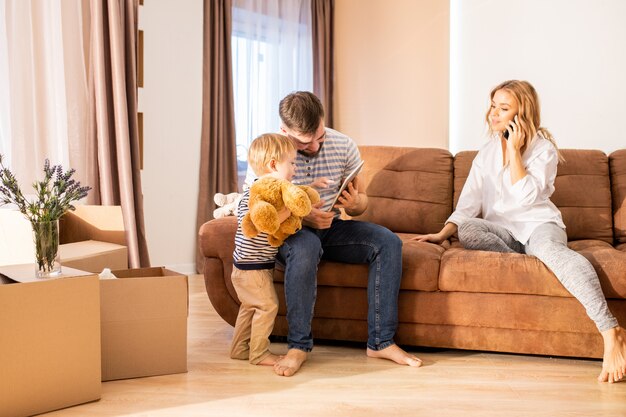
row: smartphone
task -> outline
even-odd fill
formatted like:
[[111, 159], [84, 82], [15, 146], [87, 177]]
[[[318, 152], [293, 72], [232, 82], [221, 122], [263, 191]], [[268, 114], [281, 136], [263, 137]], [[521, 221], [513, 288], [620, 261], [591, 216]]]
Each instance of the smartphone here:
[[[508, 129], [505, 129], [503, 133], [503, 136], [507, 141], [509, 137], [509, 133]], [[517, 115], [517, 114], [515, 115], [513, 120], [515, 120], [515, 118]]]

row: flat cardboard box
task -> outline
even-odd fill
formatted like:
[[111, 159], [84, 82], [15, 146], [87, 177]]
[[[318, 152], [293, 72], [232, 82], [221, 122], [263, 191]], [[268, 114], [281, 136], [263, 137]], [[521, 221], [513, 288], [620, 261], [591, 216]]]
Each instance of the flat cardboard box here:
[[101, 395], [99, 282], [97, 276], [65, 267], [62, 276], [52, 279], [35, 279], [35, 264], [7, 267], [0, 267], [0, 326], [0, 417], [33, 415], [99, 399]]
[[160, 267], [120, 270], [111, 271], [118, 279], [104, 279], [100, 281], [101, 295], [102, 381], [111, 380], [187, 372], [187, 327], [188, 305], [188, 285], [187, 276]]
[[112, 270], [119, 269], [126, 269], [128, 266], [128, 254], [127, 247], [114, 243], [91, 240], [62, 244], [59, 249], [62, 267], [65, 266], [94, 273], [100, 273], [104, 268], [108, 268]]

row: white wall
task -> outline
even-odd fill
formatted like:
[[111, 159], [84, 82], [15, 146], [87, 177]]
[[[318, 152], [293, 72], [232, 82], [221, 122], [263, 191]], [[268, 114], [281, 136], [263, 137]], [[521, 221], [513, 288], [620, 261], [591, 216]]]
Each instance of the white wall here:
[[538, 91], [542, 106], [542, 124], [550, 130], [561, 148], [599, 149], [608, 152], [626, 146], [626, 137], [620, 128], [626, 111], [626, 0], [451, 0], [451, 71], [450, 150], [454, 153], [460, 150], [477, 149], [484, 141], [484, 117], [489, 101], [488, 93], [494, 86], [507, 79], [523, 79], [532, 83]]
[[202, 42], [203, 0], [183, 0], [179, 1], [149, 0], [140, 9], [140, 26], [144, 31], [144, 87], [140, 94], [139, 110], [144, 112], [144, 168], [142, 172], [142, 179], [147, 240], [152, 265], [157, 266], [165, 265], [181, 272], [195, 272], [196, 217], [199, 180], [199, 160], [202, 100]]

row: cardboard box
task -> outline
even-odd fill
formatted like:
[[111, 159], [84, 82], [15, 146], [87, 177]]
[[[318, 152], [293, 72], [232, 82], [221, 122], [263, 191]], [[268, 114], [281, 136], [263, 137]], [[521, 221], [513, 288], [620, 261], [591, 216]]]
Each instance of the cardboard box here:
[[101, 291], [101, 333], [102, 355], [102, 381], [187, 372], [187, 327], [188, 305], [188, 285], [187, 276], [162, 268], [142, 268], [112, 271], [118, 279], [106, 279], [100, 281]]
[[100, 302], [98, 277], [93, 275], [68, 277], [74, 275], [86, 275], [86, 272], [63, 268], [63, 275], [54, 279], [36, 279], [34, 264], [6, 267], [0, 267], [0, 273], [4, 275], [0, 282], [0, 417], [17, 416], [28, 416], [99, 399], [101, 395], [100, 348]]
[[67, 212], [60, 220], [60, 243], [63, 244], [91, 240], [114, 243], [120, 245], [126, 245], [126, 239], [122, 211], [120, 206], [109, 206], [77, 205], [75, 210]]
[[127, 247], [118, 244], [92, 240], [62, 244], [59, 249], [60, 253], [61, 263], [63, 267], [67, 266], [69, 267], [94, 273], [100, 273], [104, 268], [115, 269], [126, 269], [128, 266], [128, 254]]

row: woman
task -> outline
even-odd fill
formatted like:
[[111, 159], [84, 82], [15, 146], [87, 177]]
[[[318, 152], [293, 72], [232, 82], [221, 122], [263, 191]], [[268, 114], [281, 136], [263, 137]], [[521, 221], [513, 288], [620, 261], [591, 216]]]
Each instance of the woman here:
[[618, 382], [626, 376], [626, 334], [609, 310], [600, 286], [598, 276], [590, 263], [581, 255], [567, 247], [567, 237], [560, 211], [549, 199], [553, 192], [558, 163], [560, 156], [552, 135], [540, 125], [540, 110], [538, 97], [532, 85], [525, 81], [505, 81], [490, 92], [491, 104], [485, 117], [489, 127], [490, 140], [482, 147], [475, 158], [455, 210], [439, 233], [417, 236], [413, 240], [440, 243], [458, 231], [459, 242], [467, 249], [527, 254], [536, 256], [552, 271], [564, 286], [585, 308], [588, 315], [595, 323], [604, 339], [603, 368], [598, 381]]

